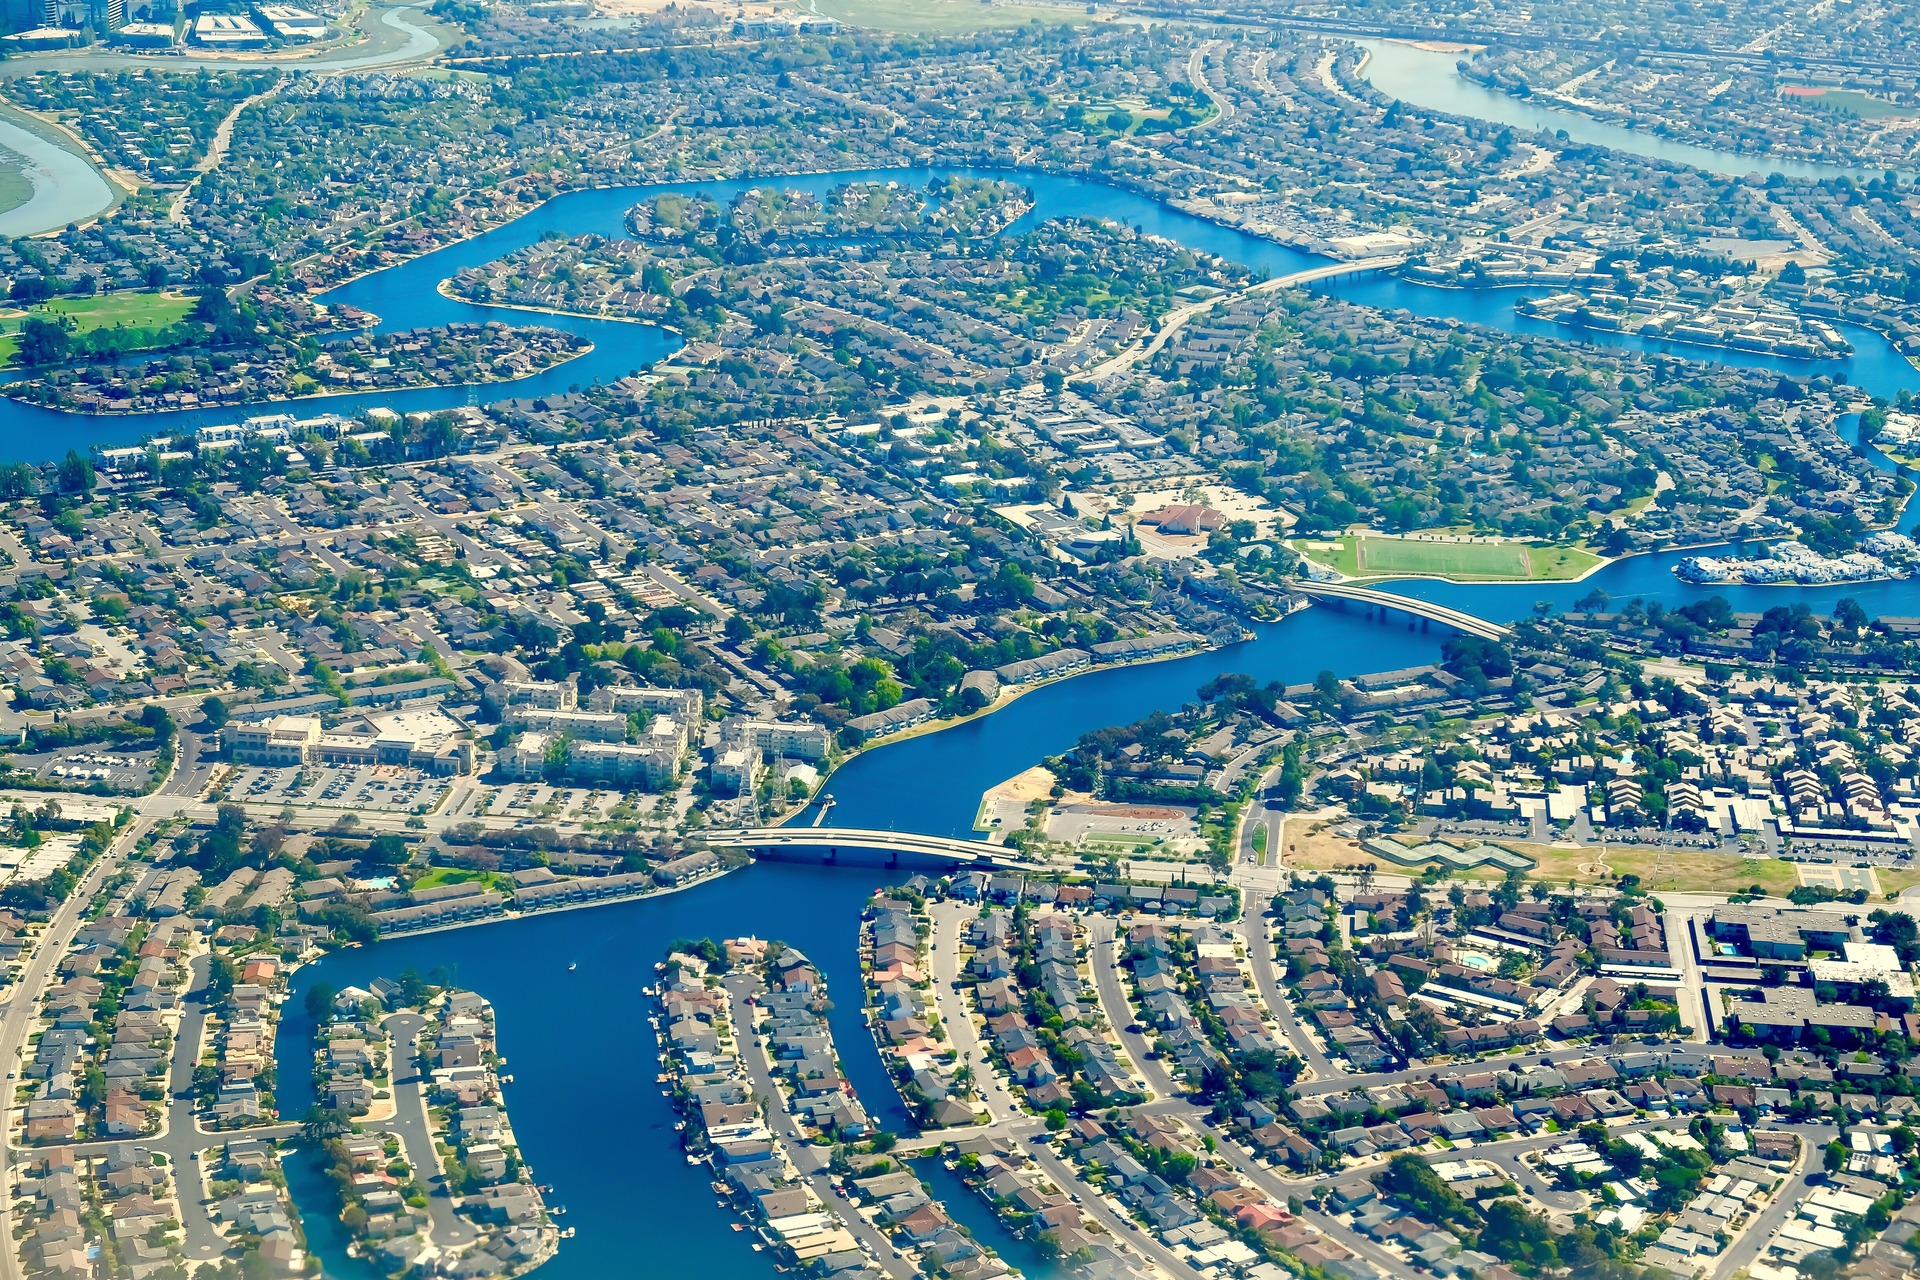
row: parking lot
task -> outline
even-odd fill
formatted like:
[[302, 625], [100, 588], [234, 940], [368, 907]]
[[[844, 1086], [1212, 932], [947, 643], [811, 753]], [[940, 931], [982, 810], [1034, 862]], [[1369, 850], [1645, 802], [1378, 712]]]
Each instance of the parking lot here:
[[606, 819], [624, 797], [624, 793], [595, 789], [547, 785], [543, 783], [515, 783], [503, 786], [480, 788], [464, 801], [455, 816], [466, 817], [570, 818], [580, 820]]
[[395, 766], [309, 764], [303, 767], [236, 766], [224, 789], [229, 798], [259, 804], [277, 804], [402, 814], [433, 811], [448, 790], [450, 780]]
[[151, 747], [129, 750], [116, 748], [108, 744], [93, 744], [40, 753], [8, 753], [7, 763], [24, 772], [31, 772], [44, 781], [79, 787], [94, 784], [121, 791], [138, 792], [151, 781], [157, 750]]

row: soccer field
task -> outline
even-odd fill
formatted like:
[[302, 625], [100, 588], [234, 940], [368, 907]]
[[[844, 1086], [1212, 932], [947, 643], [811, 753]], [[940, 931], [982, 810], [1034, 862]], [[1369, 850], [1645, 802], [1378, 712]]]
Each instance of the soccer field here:
[[1408, 574], [1527, 579], [1533, 575], [1527, 546], [1515, 543], [1470, 543], [1428, 542], [1386, 538], [1360, 538], [1357, 549], [1359, 571], [1366, 576]]

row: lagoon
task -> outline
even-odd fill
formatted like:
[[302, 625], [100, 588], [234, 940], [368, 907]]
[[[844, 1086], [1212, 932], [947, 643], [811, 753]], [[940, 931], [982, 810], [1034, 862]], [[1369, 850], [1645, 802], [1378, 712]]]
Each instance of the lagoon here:
[[[1475, 117], [1525, 130], [1564, 135], [1569, 142], [1611, 149], [1725, 176], [1774, 175], [1815, 181], [1843, 177], [1863, 182], [1883, 175], [1879, 171], [1759, 154], [1738, 153], [1691, 144], [1492, 89], [1459, 75], [1456, 64], [1466, 55], [1420, 48], [1403, 42], [1368, 39], [1357, 41], [1370, 55], [1360, 74], [1376, 89], [1413, 106], [1458, 116]], [[1904, 172], [1899, 176], [1910, 181], [1916, 175]]]
[[0, 149], [20, 157], [23, 173], [32, 188], [30, 198], [0, 214], [0, 236], [11, 238], [38, 235], [92, 218], [114, 204], [115, 193], [97, 169], [80, 154], [5, 117], [0, 117]]

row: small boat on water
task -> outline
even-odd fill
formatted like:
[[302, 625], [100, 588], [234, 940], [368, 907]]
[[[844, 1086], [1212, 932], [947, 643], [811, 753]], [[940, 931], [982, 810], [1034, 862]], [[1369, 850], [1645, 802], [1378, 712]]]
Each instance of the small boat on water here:
[[731, 1226], [735, 1232], [739, 1232], [745, 1229], [744, 1224], [735, 1221]]
[[698, 1165], [703, 1162], [700, 1157], [695, 1155], [690, 1154], [685, 1157], [687, 1165]]
[[567, 965], [567, 970], [570, 972], [577, 970], [577, 962]]
[[510, 1084], [514, 1083], [514, 1078], [512, 1074], [507, 1074], [500, 1077], [501, 1084]]

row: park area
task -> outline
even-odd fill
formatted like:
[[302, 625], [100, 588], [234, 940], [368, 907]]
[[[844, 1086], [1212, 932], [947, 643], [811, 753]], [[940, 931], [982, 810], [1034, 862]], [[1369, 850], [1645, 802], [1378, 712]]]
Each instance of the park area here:
[[144, 333], [158, 334], [187, 317], [195, 302], [191, 295], [169, 291], [109, 292], [85, 297], [60, 297], [22, 309], [10, 308], [0, 311], [0, 363], [12, 364], [17, 353], [19, 333], [29, 315], [49, 320], [71, 319], [74, 334], [83, 334], [117, 327], [130, 331], [135, 339], [128, 345], [134, 350], [149, 345], [136, 335]]
[[1788, 86], [1781, 91], [1783, 97], [1803, 105], [1854, 116], [1863, 120], [1871, 120], [1912, 117], [1916, 109], [1856, 90], [1805, 86]]
[[1544, 581], [1576, 579], [1604, 561], [1600, 556], [1581, 548], [1508, 541], [1472, 541], [1445, 536], [1406, 538], [1350, 533], [1334, 539], [1296, 539], [1292, 545], [1300, 553], [1351, 578], [1368, 579], [1411, 577], [1441, 578], [1453, 581]]

